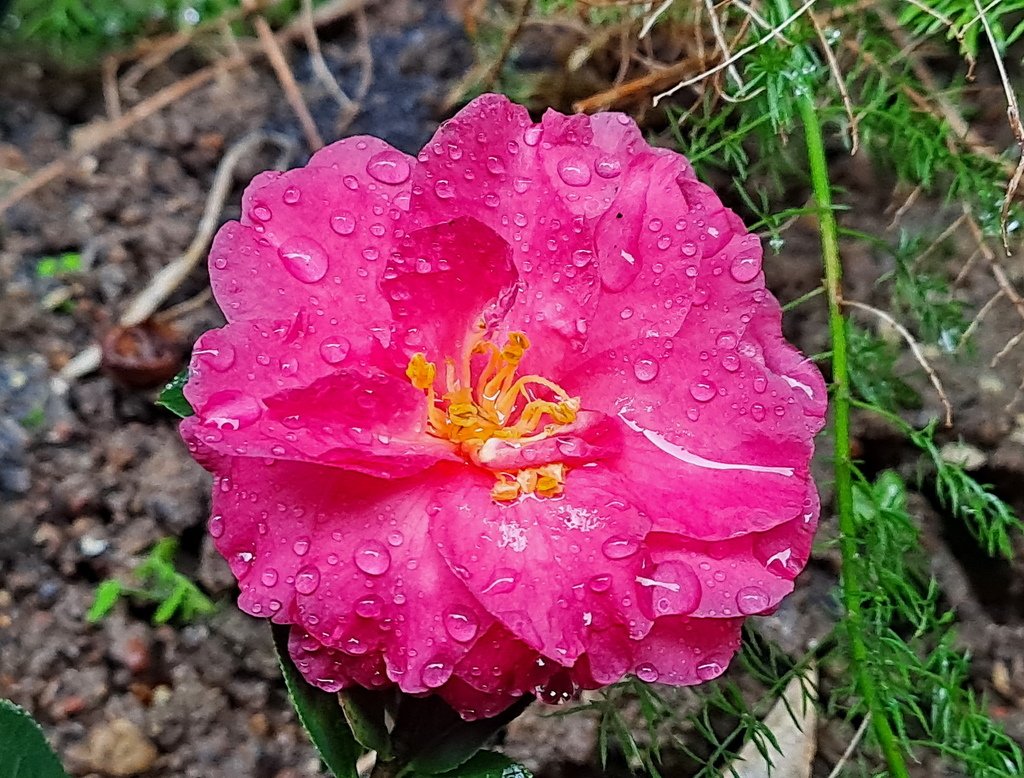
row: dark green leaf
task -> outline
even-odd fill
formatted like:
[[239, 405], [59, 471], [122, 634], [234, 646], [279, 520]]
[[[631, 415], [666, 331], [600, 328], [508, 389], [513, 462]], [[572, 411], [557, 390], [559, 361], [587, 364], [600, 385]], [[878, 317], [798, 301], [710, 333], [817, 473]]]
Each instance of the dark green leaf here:
[[378, 759], [389, 760], [391, 753], [390, 735], [386, 727], [385, 714], [388, 702], [394, 699], [394, 695], [386, 691], [373, 691], [356, 686], [341, 692], [338, 696], [344, 715], [357, 741], [367, 749], [378, 752]]
[[95, 623], [102, 619], [114, 606], [122, 593], [122, 585], [118, 580], [110, 579], [100, 583], [96, 590], [93, 603], [86, 615], [86, 620], [90, 623]]
[[480, 750], [495, 733], [519, 715], [534, 699], [527, 695], [496, 717], [467, 722], [439, 698], [402, 698], [395, 730], [392, 734], [400, 762], [409, 765], [416, 774], [433, 775], [452, 771], [463, 765]]
[[337, 778], [357, 778], [356, 761], [362, 752], [345, 719], [336, 696], [323, 691], [307, 683], [293, 663], [287, 649], [289, 629], [286, 625], [271, 624], [275, 648], [291, 701], [311, 740], [333, 776]]
[[452, 778], [532, 778], [532, 774], [524, 767], [502, 754], [490, 751], [481, 751], [454, 771], [442, 774], [442, 776], [452, 776]]
[[24, 710], [8, 700], [0, 699], [0, 778], [68, 778], [55, 754], [48, 744], [40, 727]]
[[193, 415], [194, 411], [182, 391], [189, 378], [188, 369], [185, 368], [169, 382], [161, 392], [156, 404], [163, 406], [176, 415], [183, 418]]

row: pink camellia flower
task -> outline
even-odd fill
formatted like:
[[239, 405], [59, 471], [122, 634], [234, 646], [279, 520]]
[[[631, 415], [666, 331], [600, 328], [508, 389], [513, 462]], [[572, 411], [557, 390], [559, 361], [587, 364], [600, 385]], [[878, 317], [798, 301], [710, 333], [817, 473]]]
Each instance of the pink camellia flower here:
[[344, 139], [316, 153], [305, 168], [257, 176], [244, 195], [241, 221], [223, 226], [210, 253], [212, 287], [229, 323], [199, 338], [185, 394], [197, 413], [182, 423], [182, 433], [197, 459], [215, 475], [210, 533], [239, 581], [243, 610], [291, 626], [290, 653], [309, 682], [331, 692], [352, 685], [439, 694], [467, 718], [493, 715], [527, 692], [551, 701], [634, 674], [644, 681], [691, 685], [720, 675], [737, 648], [743, 617], [774, 609], [806, 562], [820, 507], [808, 469], [814, 435], [822, 427], [827, 395], [819, 371], [781, 338], [779, 304], [765, 289], [759, 242], [696, 176], [681, 155], [647, 145], [634, 123], [619, 113], [567, 116], [549, 110], [539, 124], [504, 97], [486, 94], [444, 125], [415, 159], [370, 136]]

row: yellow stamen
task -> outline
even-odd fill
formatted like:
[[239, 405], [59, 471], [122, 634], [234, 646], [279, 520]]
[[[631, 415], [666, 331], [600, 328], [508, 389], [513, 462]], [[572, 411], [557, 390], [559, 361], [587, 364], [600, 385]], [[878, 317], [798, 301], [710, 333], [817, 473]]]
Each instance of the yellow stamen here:
[[[554, 382], [537, 375], [516, 376], [518, 367], [531, 343], [523, 332], [511, 332], [502, 348], [484, 338], [484, 328], [479, 324], [467, 340], [460, 361], [445, 358], [445, 392], [438, 403], [434, 385], [438, 368], [420, 352], [412, 356], [406, 371], [412, 385], [427, 393], [429, 434], [451, 441], [469, 460], [489, 439], [496, 438], [522, 445], [539, 441], [558, 433], [560, 427], [574, 422], [580, 407], [580, 398], [572, 397]], [[497, 474], [491, 494], [496, 501], [510, 502], [530, 494], [540, 497], [556, 497], [563, 492], [566, 468], [561, 462]], [[475, 355], [486, 355], [487, 361], [474, 382], [472, 371]], [[554, 396], [553, 400], [537, 396], [545, 391]]]

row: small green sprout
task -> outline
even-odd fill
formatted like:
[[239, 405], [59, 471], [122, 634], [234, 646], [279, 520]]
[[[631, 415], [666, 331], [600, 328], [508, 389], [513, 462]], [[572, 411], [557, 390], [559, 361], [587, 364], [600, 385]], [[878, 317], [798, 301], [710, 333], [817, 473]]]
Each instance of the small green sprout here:
[[187, 623], [215, 611], [215, 605], [195, 584], [174, 567], [174, 557], [179, 546], [175, 538], [165, 538], [155, 545], [145, 560], [134, 569], [133, 576], [141, 585], [137, 587], [128, 586], [115, 579], [104, 580], [97, 588], [93, 603], [86, 615], [88, 623], [97, 623], [110, 611], [123, 595], [144, 603], [153, 603], [157, 606], [152, 618], [153, 624], [163, 624], [175, 617], [182, 623]]
[[82, 266], [81, 254], [74, 252], [67, 252], [56, 256], [45, 257], [39, 260], [36, 267], [36, 275], [41, 278], [52, 278], [80, 271]]

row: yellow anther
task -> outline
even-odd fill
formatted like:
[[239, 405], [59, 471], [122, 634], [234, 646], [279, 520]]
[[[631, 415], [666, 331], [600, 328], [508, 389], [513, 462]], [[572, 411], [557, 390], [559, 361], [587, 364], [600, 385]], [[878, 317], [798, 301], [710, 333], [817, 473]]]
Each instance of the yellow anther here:
[[448, 410], [448, 417], [454, 425], [461, 427], [469, 427], [479, 423], [479, 410], [475, 404], [467, 402], [450, 403]]
[[436, 376], [436, 367], [433, 362], [428, 362], [423, 353], [416, 353], [410, 360], [406, 370], [406, 374], [413, 386], [418, 389], [422, 390], [426, 390], [432, 387]]
[[512, 332], [509, 336], [508, 340], [501, 352], [502, 358], [513, 365], [517, 364], [522, 358], [525, 352], [530, 346], [530, 342], [524, 333], [520, 332]]
[[[579, 398], [570, 396], [556, 383], [537, 375], [516, 376], [517, 368], [531, 342], [523, 332], [511, 332], [501, 350], [487, 338], [481, 325], [471, 333], [458, 360], [447, 357], [443, 362], [446, 391], [439, 397], [434, 388], [438, 368], [421, 353], [413, 354], [405, 371], [412, 385], [426, 393], [429, 434], [449, 441], [468, 460], [480, 464], [479, 453], [492, 438], [508, 441], [506, 450], [513, 450], [558, 434], [561, 427], [574, 422], [581, 407]], [[544, 465], [497, 473], [491, 496], [497, 502], [512, 502], [528, 495], [550, 498], [562, 495], [567, 467], [559, 462]], [[473, 357], [486, 356], [486, 361]]]
[[492, 499], [503, 502], [510, 502], [516, 500], [520, 495], [520, 486], [516, 480], [509, 480], [503, 474], [498, 476], [498, 480], [492, 488], [491, 493]]

